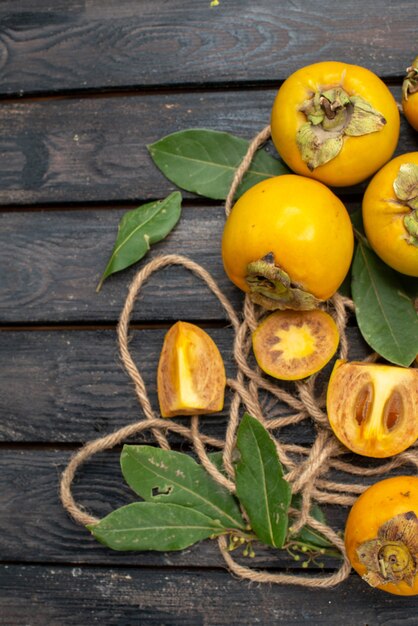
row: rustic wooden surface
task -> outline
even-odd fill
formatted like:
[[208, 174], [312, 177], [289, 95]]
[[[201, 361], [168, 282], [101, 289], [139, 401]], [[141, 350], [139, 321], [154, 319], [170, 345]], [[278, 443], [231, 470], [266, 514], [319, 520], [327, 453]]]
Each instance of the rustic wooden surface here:
[[[398, 100], [403, 71], [416, 54], [415, 2], [388, 3], [384, 0], [311, 3], [304, 0], [223, 0], [213, 9], [208, 0], [3, 0], [0, 5], [0, 623], [6, 626], [165, 625], [305, 624], [359, 626], [417, 624], [418, 599], [394, 597], [367, 587], [355, 574], [334, 590], [250, 585], [229, 575], [213, 542], [203, 542], [181, 553], [113, 553], [98, 544], [63, 511], [58, 496], [59, 475], [80, 443], [112, 431], [141, 417], [130, 382], [122, 369], [117, 352], [115, 327], [134, 268], [109, 278], [99, 295], [94, 291], [113, 243], [120, 216], [143, 201], [166, 196], [174, 187], [152, 164], [145, 146], [178, 129], [204, 127], [227, 131], [249, 139], [266, 125], [276, 89], [289, 73], [302, 65], [327, 59], [357, 62], [381, 75]], [[232, 330], [219, 303], [195, 277], [182, 268], [167, 268], [143, 289], [135, 309], [131, 348], [156, 405], [155, 370], [164, 332], [176, 319], [187, 319], [203, 325], [219, 345], [229, 373], [235, 371], [231, 355]], [[177, 228], [149, 255], [180, 251], [208, 268], [237, 309], [243, 297], [224, 276], [219, 250], [224, 218], [222, 204], [184, 193], [184, 210]], [[118, 449], [95, 457], [79, 474], [74, 495], [97, 516], [133, 499], [119, 474]], [[260, 546], [252, 565], [276, 571], [305, 571], [286, 554], [274, 554]], [[308, 422], [282, 432], [283, 440], [309, 444], [314, 433]], [[352, 319], [348, 330], [351, 358], [363, 358], [368, 350]], [[226, 412], [202, 419], [203, 432], [220, 437], [225, 429]], [[403, 121], [397, 153], [418, 149], [417, 134]], [[364, 185], [338, 192], [351, 212], [359, 209]], [[326, 512], [333, 526], [342, 531], [348, 510], [329, 506]], [[173, 436], [173, 447], [187, 451], [187, 444]], [[325, 571], [332, 571], [334, 560], [324, 561]], [[148, 433], [136, 441], [151, 442]]]

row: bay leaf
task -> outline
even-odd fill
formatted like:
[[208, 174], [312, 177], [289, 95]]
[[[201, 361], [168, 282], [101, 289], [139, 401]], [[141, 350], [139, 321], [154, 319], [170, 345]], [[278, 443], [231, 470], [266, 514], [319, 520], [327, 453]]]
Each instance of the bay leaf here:
[[351, 298], [351, 268], [350, 268], [345, 278], [341, 284], [338, 289], [338, 293], [342, 296], [349, 298]]
[[221, 485], [214, 481], [204, 468], [188, 455], [180, 452], [164, 450], [156, 447], [144, 445], [124, 445], [120, 460], [123, 475], [126, 481], [135, 492], [146, 501], [152, 502], [171, 503], [192, 508], [216, 520], [226, 528], [233, 528], [244, 529], [245, 525], [236, 499]]
[[119, 224], [117, 237], [111, 255], [98, 285], [97, 290], [98, 292], [101, 288], [105, 279], [112, 274], [127, 268], [141, 259], [149, 250], [151, 245], [165, 238], [178, 222], [181, 214], [181, 192], [173, 192], [166, 199], [145, 204], [124, 214]]
[[97, 524], [86, 526], [96, 539], [113, 550], [133, 550], [142, 551], [149, 550], [166, 551], [181, 550], [201, 540], [222, 534], [224, 530], [220, 524], [196, 510], [173, 504], [166, 504], [147, 502], [135, 502], [122, 507], [110, 513]]
[[248, 414], [244, 414], [237, 432], [237, 447], [240, 457], [236, 465], [236, 487], [237, 495], [247, 514], [253, 531], [261, 541], [268, 545], [279, 548], [283, 546], [286, 538], [288, 523], [288, 509], [291, 498], [290, 486], [283, 477], [283, 471], [274, 442], [267, 431], [260, 422]]
[[218, 471], [226, 477], [227, 477], [227, 473], [224, 467], [223, 462], [223, 452], [221, 451], [216, 451], [214, 452], [208, 453], [208, 457], [213, 464], [214, 464]]
[[409, 366], [418, 353], [418, 316], [411, 298], [403, 286], [403, 281], [399, 274], [383, 263], [371, 249], [363, 241], [359, 239], [352, 269], [352, 293], [355, 304], [357, 322], [361, 333], [367, 343], [380, 355], [391, 363], [402, 366]]
[[[305, 524], [296, 534], [295, 534], [290, 537], [291, 541], [300, 542], [319, 549], [335, 549], [334, 544], [318, 531]], [[316, 520], [323, 524], [327, 523], [325, 515], [323, 511], [317, 503], [313, 503], [310, 509], [310, 515]], [[293, 507], [299, 509], [301, 508], [301, 497], [299, 493], [292, 496], [291, 505]]]
[[[149, 153], [154, 162], [168, 179], [182, 189], [213, 199], [222, 200], [226, 199], [236, 170], [246, 153], [249, 145], [249, 141], [224, 132], [206, 129], [190, 129], [173, 133], [148, 146]], [[256, 154], [237, 192], [237, 198], [253, 185], [269, 177], [290, 173], [289, 169], [279, 160], [271, 156], [263, 149], [259, 149]]]

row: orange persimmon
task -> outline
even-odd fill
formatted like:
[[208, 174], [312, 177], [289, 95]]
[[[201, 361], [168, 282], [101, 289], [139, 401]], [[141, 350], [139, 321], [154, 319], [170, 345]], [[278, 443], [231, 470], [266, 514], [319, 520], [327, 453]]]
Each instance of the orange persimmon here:
[[283, 380], [298, 380], [306, 377], [322, 369], [335, 353], [339, 340], [339, 333], [336, 324], [331, 316], [323, 310], [317, 309], [309, 311], [277, 311], [269, 315], [261, 322], [253, 333], [252, 338], [253, 350], [258, 364], [263, 371], [273, 377]]
[[207, 414], [217, 412], [223, 408], [226, 379], [224, 364], [218, 348], [212, 339], [203, 329], [191, 323], [179, 321], [170, 328], [165, 337], [158, 365], [157, 380], [157, 389], [161, 415], [165, 417], [171, 417], [179, 415], [188, 415]]
[[410, 596], [418, 594], [418, 476], [398, 476], [379, 481], [367, 489], [355, 502], [348, 516], [345, 531], [345, 543], [347, 554], [352, 566], [369, 585], [392, 594]]
[[328, 386], [326, 403], [329, 422], [336, 436], [347, 448], [358, 454], [371, 457], [382, 458], [398, 454], [413, 444], [418, 439], [418, 369], [372, 363], [338, 360], [335, 364]]

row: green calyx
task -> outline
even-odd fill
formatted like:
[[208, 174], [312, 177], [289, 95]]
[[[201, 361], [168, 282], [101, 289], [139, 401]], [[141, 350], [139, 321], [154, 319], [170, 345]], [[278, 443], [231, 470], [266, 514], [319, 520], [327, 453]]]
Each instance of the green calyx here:
[[393, 184], [394, 191], [397, 199], [403, 204], [411, 210], [403, 217], [404, 226], [406, 230], [406, 240], [408, 244], [418, 247], [418, 165], [411, 163], [406, 163], [401, 165], [399, 172]]
[[406, 69], [407, 73], [402, 85], [402, 96], [404, 100], [408, 100], [408, 96], [418, 91], [418, 57], [416, 57], [413, 62], [411, 66]]
[[296, 139], [299, 150], [303, 159], [311, 171], [317, 167], [333, 159], [341, 150], [345, 136], [360, 136], [381, 130], [386, 123], [385, 117], [360, 96], [350, 96], [340, 87], [334, 87], [326, 90], [317, 92], [302, 105], [301, 109], [307, 120], [298, 130]]
[[247, 269], [246, 281], [249, 287], [250, 298], [255, 303], [260, 305], [269, 310], [282, 310], [286, 309], [303, 310], [308, 310], [316, 308], [320, 302], [316, 297], [297, 286], [292, 283], [288, 274], [274, 263], [274, 255], [271, 253], [260, 259], [248, 264]]

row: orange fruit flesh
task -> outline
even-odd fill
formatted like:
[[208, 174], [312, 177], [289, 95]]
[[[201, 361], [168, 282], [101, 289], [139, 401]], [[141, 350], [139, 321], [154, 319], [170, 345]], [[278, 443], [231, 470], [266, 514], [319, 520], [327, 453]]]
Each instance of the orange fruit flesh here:
[[208, 334], [200, 328], [187, 322], [177, 322], [166, 335], [160, 357], [157, 376], [157, 389], [161, 415], [165, 417], [172, 417], [178, 415], [192, 415], [213, 413], [222, 410], [224, 401], [224, 393], [226, 382], [225, 371], [222, 358], [216, 345]]
[[277, 311], [269, 315], [262, 321], [252, 335], [253, 349], [259, 367], [266, 373], [275, 378], [283, 380], [296, 380], [304, 378], [322, 369], [335, 353], [339, 340], [339, 335], [337, 327], [331, 316], [325, 312], [319, 309], [310, 311]]
[[414, 443], [418, 436], [418, 369], [404, 367], [356, 362], [337, 361], [330, 378], [327, 394], [327, 410], [330, 424], [337, 438], [348, 448], [358, 454], [371, 457], [383, 458], [400, 453]]

